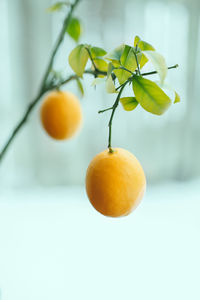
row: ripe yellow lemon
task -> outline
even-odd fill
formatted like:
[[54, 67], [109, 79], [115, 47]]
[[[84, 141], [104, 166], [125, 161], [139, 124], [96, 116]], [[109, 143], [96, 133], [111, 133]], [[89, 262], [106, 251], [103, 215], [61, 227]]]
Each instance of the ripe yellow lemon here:
[[110, 153], [108, 149], [95, 156], [88, 167], [86, 177], [86, 190], [90, 201], [96, 210], [106, 216], [117, 217], [128, 215], [134, 209], [135, 209], [142, 199], [146, 188], [146, 181], [144, 172], [139, 162], [135, 156], [127, 150], [119, 148], [113, 148], [114, 152]]
[[41, 107], [41, 120], [44, 128], [49, 135], [53, 138], [58, 140], [62, 140], [67, 139], [73, 136], [77, 132], [81, 125], [82, 121], [82, 112], [80, 104], [78, 98], [70, 92], [56, 91], [52, 91], [54, 92], [50, 92], [44, 100]]

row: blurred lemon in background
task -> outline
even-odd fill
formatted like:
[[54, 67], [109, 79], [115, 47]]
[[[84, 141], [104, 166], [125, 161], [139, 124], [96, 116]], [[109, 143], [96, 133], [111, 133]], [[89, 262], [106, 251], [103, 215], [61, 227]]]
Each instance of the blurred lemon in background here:
[[41, 120], [44, 128], [48, 134], [53, 138], [58, 140], [62, 140], [67, 139], [71, 137], [80, 129], [82, 122], [82, 110], [78, 98], [73, 94], [69, 92], [58, 91], [50, 92], [44, 100], [41, 107]]

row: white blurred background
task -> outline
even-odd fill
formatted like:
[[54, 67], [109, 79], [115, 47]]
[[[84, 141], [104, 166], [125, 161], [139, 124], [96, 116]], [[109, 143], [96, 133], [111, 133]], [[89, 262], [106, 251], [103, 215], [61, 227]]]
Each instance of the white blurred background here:
[[[110, 50], [124, 42], [131, 45], [136, 34], [153, 45], [166, 59], [168, 65], [179, 64], [179, 68], [169, 71], [167, 80], [177, 90], [181, 97], [181, 103], [172, 106], [164, 116], [154, 116], [139, 108], [132, 112], [125, 112], [120, 106], [115, 116], [113, 124], [113, 146], [122, 147], [134, 153], [143, 165], [147, 176], [148, 186], [143, 204], [129, 217], [118, 220], [107, 219], [101, 216], [90, 207], [83, 187], [86, 169], [93, 156], [107, 147], [109, 113], [98, 115], [97, 111], [112, 105], [115, 96], [106, 94], [103, 87], [99, 86], [95, 89], [91, 87], [92, 77], [84, 76], [85, 97], [81, 101], [84, 113], [84, 127], [79, 135], [67, 142], [56, 142], [48, 137], [41, 127], [39, 116], [39, 104], [13, 143], [0, 167], [0, 299], [6, 300], [59, 299], [102, 299], [173, 300], [200, 299], [200, 294], [198, 286], [200, 274], [199, 244], [200, 158], [200, 101], [199, 97], [200, 7], [200, 0], [156, 0], [82, 0], [75, 14], [82, 20], [84, 31], [81, 41]], [[51, 0], [0, 0], [0, 139], [0, 146], [4, 144], [13, 127], [22, 115], [26, 107], [36, 94], [54, 42], [62, 24], [64, 13], [46, 14], [46, 8], [51, 5]], [[68, 64], [68, 54], [76, 44], [67, 36], [56, 60], [56, 68], [68, 74], [72, 73]], [[64, 88], [79, 95], [74, 82]]]

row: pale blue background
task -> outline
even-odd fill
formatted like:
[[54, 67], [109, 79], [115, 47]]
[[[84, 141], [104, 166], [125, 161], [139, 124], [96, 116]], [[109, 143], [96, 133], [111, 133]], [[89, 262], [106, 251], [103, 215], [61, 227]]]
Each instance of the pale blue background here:
[[[97, 111], [111, 105], [114, 100], [113, 95], [106, 95], [104, 88], [98, 86], [96, 90], [91, 87], [92, 78], [84, 76], [85, 96], [81, 101], [84, 114], [84, 126], [81, 134], [66, 142], [56, 142], [50, 139], [41, 128], [39, 117], [39, 105], [35, 110], [28, 123], [17, 137], [0, 167], [0, 300], [52, 300], [56, 299], [117, 300], [125, 299], [150, 300], [200, 300], [199, 286], [200, 270], [199, 214], [200, 210], [200, 120], [199, 78], [200, 26], [199, 20], [200, 2], [188, 0], [155, 1], [147, 0], [83, 0], [75, 13], [82, 18], [84, 33], [80, 41], [104, 47], [109, 50], [123, 42], [131, 44], [136, 33], [154, 45], [158, 51], [165, 55], [168, 65], [179, 64], [179, 69], [170, 71], [167, 81], [174, 86], [181, 96], [182, 102], [174, 106], [162, 117], [154, 116], [138, 108], [135, 112], [126, 113], [120, 106], [113, 122], [113, 145], [125, 148], [134, 153], [141, 162], [147, 175], [147, 191], [143, 202], [133, 214], [128, 217], [115, 220], [101, 216], [91, 206], [85, 194], [84, 183], [86, 169], [92, 157], [106, 147], [108, 131], [107, 126], [109, 114], [98, 116]], [[2, 146], [13, 127], [24, 111], [25, 107], [35, 95], [54, 42], [63, 20], [64, 14], [49, 15], [44, 10], [52, 3], [48, 0], [0, 0], [0, 145]], [[67, 37], [56, 61], [57, 68], [67, 74], [72, 73], [66, 60], [75, 43]], [[74, 83], [65, 88], [79, 95]]]

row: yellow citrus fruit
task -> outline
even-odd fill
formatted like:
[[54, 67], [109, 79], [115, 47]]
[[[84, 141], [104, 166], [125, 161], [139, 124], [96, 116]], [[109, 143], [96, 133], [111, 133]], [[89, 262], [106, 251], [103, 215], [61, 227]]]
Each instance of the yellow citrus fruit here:
[[90, 201], [94, 208], [105, 216], [118, 217], [128, 215], [134, 209], [135, 209], [142, 199], [146, 188], [146, 181], [144, 172], [139, 162], [135, 156], [127, 150], [119, 148], [113, 148], [114, 152], [110, 153], [108, 149], [95, 156], [88, 167], [86, 177], [86, 190]]
[[73, 136], [77, 131], [80, 127], [82, 122], [82, 112], [80, 104], [78, 98], [70, 92], [57, 91], [53, 91], [48, 94], [46, 98], [45, 98], [41, 107], [41, 120], [44, 128], [49, 135], [53, 138], [59, 140], [67, 139]]

